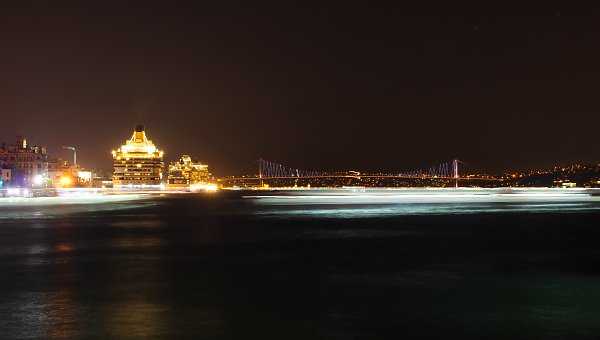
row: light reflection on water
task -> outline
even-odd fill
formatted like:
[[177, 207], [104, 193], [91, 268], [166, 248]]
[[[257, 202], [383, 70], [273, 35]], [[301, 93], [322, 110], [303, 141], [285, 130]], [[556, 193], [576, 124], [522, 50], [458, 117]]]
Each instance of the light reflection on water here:
[[164, 240], [157, 237], [142, 237], [144, 238], [126, 239], [122, 239], [116, 240], [112, 247], [116, 248], [133, 249], [137, 248], [150, 247], [156, 247], [164, 245]]
[[471, 200], [460, 202], [331, 203], [318, 205], [298, 199], [291, 204], [269, 204], [264, 200], [223, 200], [190, 195], [176, 199], [129, 204], [148, 208], [133, 210], [88, 206], [64, 216], [5, 219], [0, 222], [0, 337], [195, 338], [233, 339], [246, 338], [293, 339], [334, 338], [443, 338], [456, 333], [458, 338], [495, 333], [500, 338], [516, 338], [524, 334], [539, 338], [573, 338], [580, 330], [594, 332], [600, 312], [598, 285], [597, 219], [599, 206], [596, 198], [486, 202]]
[[[407, 215], [450, 215], [488, 213], [547, 213], [590, 212], [600, 210], [600, 197], [580, 192], [571, 193], [538, 189], [529, 191], [523, 190], [501, 194], [496, 191], [481, 189], [479, 195], [475, 189], [448, 195], [448, 190], [421, 190], [409, 190], [400, 194], [382, 191], [378, 194], [362, 193], [331, 194], [326, 192], [321, 195], [276, 193], [260, 196], [246, 196], [256, 207], [254, 214], [258, 216], [287, 218], [300, 217], [341, 218], [362, 218], [387, 217]], [[416, 194], [421, 191], [428, 194]]]
[[600, 210], [600, 204], [588, 203], [558, 203], [530, 204], [524, 203], [522, 204], [489, 204], [485, 205], [475, 204], [410, 204], [378, 205], [339, 205], [335, 204], [327, 205], [319, 205], [309, 204], [303, 208], [299, 208], [302, 204], [285, 207], [281, 206], [265, 208], [255, 211], [255, 215], [264, 217], [283, 218], [315, 217], [322, 218], [365, 218], [388, 217], [408, 215], [454, 215], [488, 213], [564, 213], [591, 212]]
[[10, 312], [11, 318], [7, 320], [0, 319], [0, 328], [5, 332], [14, 329], [20, 329], [19, 337], [24, 338], [41, 338], [46, 334], [47, 314], [45, 308], [44, 309], [46, 296], [45, 292], [34, 291], [32, 292], [24, 292], [11, 297], [8, 301], [5, 300], [0, 307], [0, 312], [5, 313]]
[[148, 195], [132, 194], [108, 195], [98, 194], [96, 195], [74, 196], [67, 197], [63, 196], [49, 197], [21, 198], [4, 198], [0, 199], [0, 206], [4, 207], [17, 206], [44, 206], [88, 204], [96, 204], [137, 200], [152, 197]]
[[[81, 317], [83, 309], [75, 300], [75, 286], [79, 278], [79, 273], [75, 264], [74, 247], [71, 243], [58, 241], [51, 245], [33, 245], [27, 248], [29, 255], [25, 261], [26, 270], [20, 280], [19, 285], [32, 284], [37, 288], [30, 292], [26, 291], [17, 295], [5, 296], [0, 307], [0, 315], [3, 308], [8, 308], [12, 317], [10, 323], [6, 324], [0, 318], [0, 328], [7, 332], [19, 328], [19, 337], [32, 338], [71, 338], [81, 336]], [[44, 277], [42, 281], [32, 279], [39, 276]]]
[[37, 255], [46, 254], [50, 252], [50, 248], [44, 244], [35, 244], [28, 247], [27, 253], [30, 255]]
[[[149, 219], [135, 219], [123, 221], [116, 221], [107, 223], [107, 226], [121, 228], [156, 228], [164, 226], [164, 222], [156, 219]], [[129, 217], [127, 216], [135, 217], [135, 215], [122, 215], [122, 217]]]
[[26, 220], [33, 219], [39, 220], [60, 218], [68, 215], [80, 213], [91, 213], [95, 212], [101, 214], [106, 211], [133, 209], [159, 204], [155, 201], [148, 200], [152, 196], [136, 195], [97, 195], [97, 196], [78, 198], [70, 197], [66, 198], [62, 197], [36, 198], [4, 199], [0, 199], [0, 220], [22, 219]]
[[74, 292], [72, 288], [62, 286], [51, 292], [47, 293], [46, 299], [45, 310], [46, 316], [45, 320], [46, 324], [46, 330], [44, 335], [54, 338], [71, 338], [81, 336], [80, 321], [78, 316], [81, 315], [82, 308], [76, 305], [74, 298]]

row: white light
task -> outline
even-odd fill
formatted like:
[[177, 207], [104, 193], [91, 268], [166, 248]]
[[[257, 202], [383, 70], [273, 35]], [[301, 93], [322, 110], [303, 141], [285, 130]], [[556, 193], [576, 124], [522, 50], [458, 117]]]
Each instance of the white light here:
[[43, 179], [42, 175], [36, 175], [33, 180], [34, 184], [37, 185], [41, 185], [43, 183]]
[[218, 188], [216, 185], [212, 184], [209, 184], [205, 186], [205, 190], [208, 192], [216, 192]]
[[78, 177], [84, 182], [90, 182], [92, 179], [92, 175], [91, 171], [79, 171], [78, 173]]
[[208, 184], [204, 183], [202, 184], [194, 184], [190, 185], [190, 191], [200, 191], [211, 192], [215, 192], [218, 190], [218, 186], [214, 184]]

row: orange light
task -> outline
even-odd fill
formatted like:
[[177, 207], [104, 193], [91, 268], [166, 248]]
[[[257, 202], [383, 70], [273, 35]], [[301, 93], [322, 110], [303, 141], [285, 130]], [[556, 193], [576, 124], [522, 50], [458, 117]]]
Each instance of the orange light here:
[[60, 182], [61, 185], [63, 186], [67, 186], [71, 183], [71, 179], [72, 178], [64, 176], [66, 177], [61, 177]]

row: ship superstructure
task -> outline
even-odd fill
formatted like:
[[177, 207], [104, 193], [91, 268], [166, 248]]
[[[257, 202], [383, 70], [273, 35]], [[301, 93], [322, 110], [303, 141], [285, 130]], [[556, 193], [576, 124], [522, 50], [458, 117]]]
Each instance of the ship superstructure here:
[[189, 155], [183, 155], [178, 162], [170, 162], [168, 169], [167, 189], [176, 190], [197, 191], [206, 189], [209, 187], [214, 187], [211, 185], [212, 179], [207, 164], [203, 164], [197, 161], [193, 161]]
[[128, 141], [118, 149], [112, 152], [114, 164], [113, 184], [114, 188], [162, 188], [162, 182], [164, 166], [163, 159], [163, 151], [161, 151], [147, 138], [143, 125], [137, 125], [132, 136]]

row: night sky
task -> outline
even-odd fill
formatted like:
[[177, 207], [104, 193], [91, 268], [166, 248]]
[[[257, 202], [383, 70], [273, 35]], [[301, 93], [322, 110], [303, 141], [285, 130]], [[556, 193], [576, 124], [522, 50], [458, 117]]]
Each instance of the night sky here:
[[543, 7], [508, 6], [503, 2], [464, 6], [453, 4], [440, 6], [431, 1], [420, 7], [374, 3], [284, 1], [269, 3], [257, 2], [97, 1], [15, 1], [15, 5], [0, 4], [0, 141], [11, 142], [18, 133], [27, 136], [30, 142], [48, 145], [50, 155], [71, 158], [60, 146], [73, 145], [79, 149], [78, 160], [85, 167], [112, 168], [111, 151], [129, 138], [136, 124], [144, 123], [148, 136], [164, 151], [167, 162], [187, 153], [210, 165], [217, 175], [228, 175], [260, 157], [306, 170], [412, 170], [458, 158], [485, 172], [501, 172], [506, 170], [543, 168], [558, 164], [599, 163], [598, 132], [600, 124], [600, 20], [590, 10], [546, 3]]

